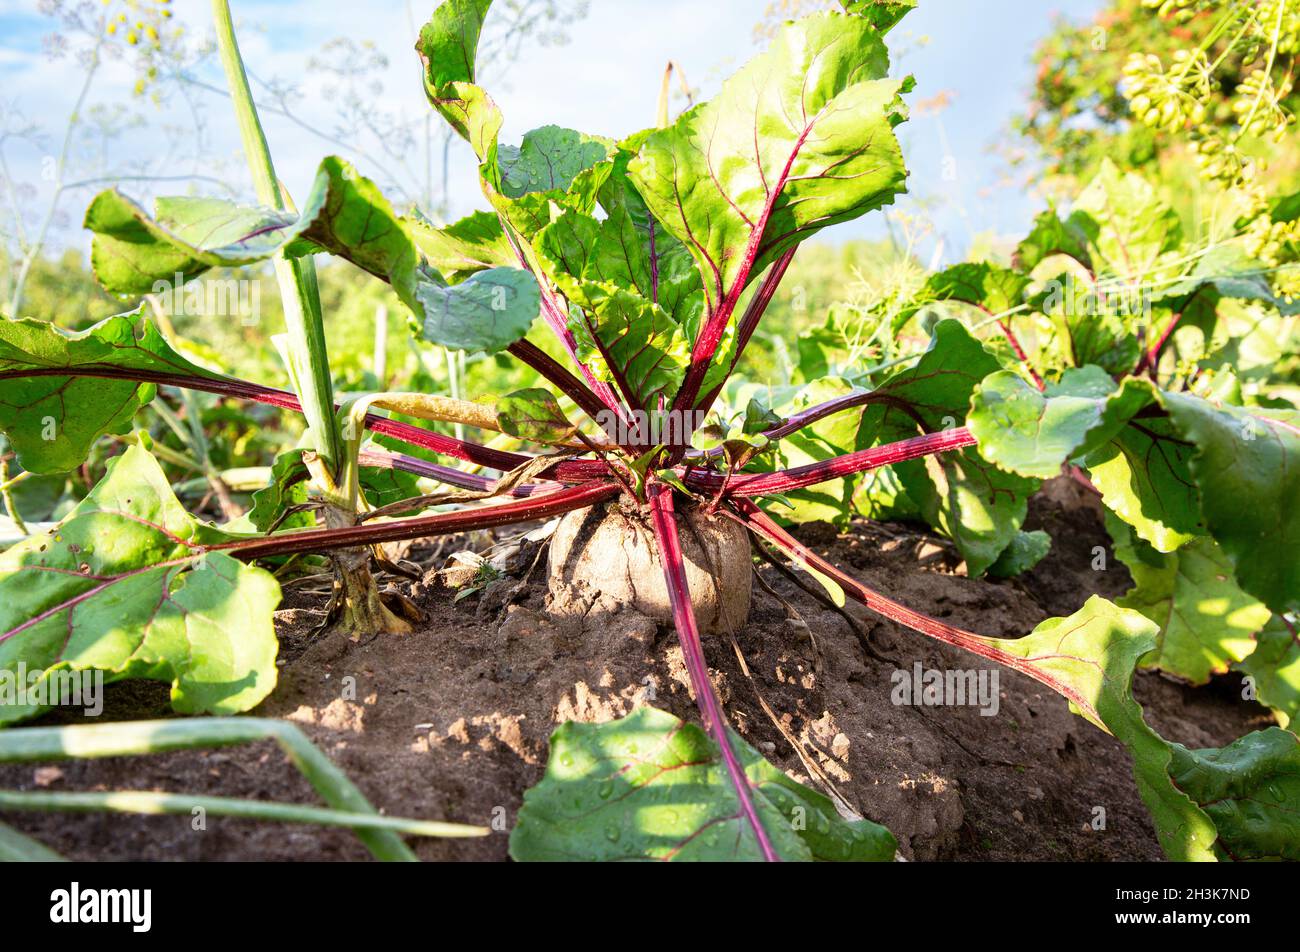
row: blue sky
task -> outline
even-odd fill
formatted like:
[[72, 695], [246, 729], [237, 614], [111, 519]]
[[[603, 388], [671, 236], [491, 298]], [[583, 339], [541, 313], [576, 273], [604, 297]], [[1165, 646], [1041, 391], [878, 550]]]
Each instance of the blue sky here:
[[[1005, 139], [1009, 120], [1022, 106], [1032, 73], [1028, 57], [1057, 14], [1087, 20], [1100, 9], [1103, 0], [925, 0], [891, 35], [891, 47], [903, 51], [896, 67], [917, 77], [913, 105], [947, 91], [953, 97], [945, 110], [916, 116], [900, 129], [914, 193], [895, 207], [910, 214], [926, 211], [936, 228], [917, 250], [927, 258], [941, 237], [943, 259], [958, 260], [976, 235], [1018, 235], [1043, 203], [1038, 196], [996, 185], [1005, 166], [991, 148]], [[709, 96], [723, 77], [759, 50], [751, 33], [768, 0], [591, 0], [587, 17], [570, 28], [571, 42], [564, 46], [527, 48], [504, 77], [482, 77], [505, 112], [507, 142], [536, 126], [553, 123], [611, 136], [628, 133], [652, 123], [664, 61], [680, 61], [693, 85]], [[434, 4], [392, 0], [233, 0], [245, 58], [254, 73], [300, 84], [299, 118], [328, 132], [338, 123], [331, 102], [304, 67], [323, 42], [342, 35], [371, 40], [390, 59], [378, 101], [389, 111], [417, 119], [426, 113], [414, 53], [412, 23], [423, 23]], [[38, 13], [38, 0], [0, 0], [0, 101], [18, 106], [28, 119], [49, 124], [52, 137], [75, 99], [78, 78], [67, 61], [51, 61], [42, 51], [42, 37], [53, 24]], [[158, 166], [163, 155], [184, 152], [184, 116], [176, 106], [161, 112], [146, 104], [139, 110], [147, 122], [121, 134], [112, 147], [111, 162]], [[338, 149], [269, 114], [264, 119], [279, 173], [296, 195], [305, 192], [319, 157]], [[237, 189], [248, 185], [236, 160], [237, 138], [224, 101], [209, 95], [203, 108], [217, 159], [230, 160], [219, 176]], [[14, 143], [5, 153], [13, 173], [39, 195], [42, 189], [41, 164], [58, 143], [51, 139], [38, 148]], [[467, 149], [457, 147], [452, 155], [453, 212], [464, 213], [481, 204]], [[124, 63], [115, 63], [95, 82], [91, 103], [129, 102], [135, 77]], [[75, 224], [91, 192], [69, 195], [55, 233], [61, 241], [79, 242]], [[177, 14], [197, 36], [206, 33], [207, 2], [176, 0]], [[880, 215], [829, 232], [827, 238], [883, 235]], [[364, 173], [366, 160], [354, 157]]]

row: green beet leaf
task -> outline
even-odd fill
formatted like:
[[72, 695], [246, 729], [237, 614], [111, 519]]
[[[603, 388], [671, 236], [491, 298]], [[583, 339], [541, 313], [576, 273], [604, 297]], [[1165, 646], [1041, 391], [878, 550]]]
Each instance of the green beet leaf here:
[[1156, 646], [1157, 626], [1138, 612], [1120, 608], [1095, 595], [1073, 616], [1046, 620], [1025, 637], [1013, 640], [985, 639], [1008, 656], [1012, 667], [1027, 669], [1067, 698], [1073, 711], [1122, 741], [1134, 759], [1134, 771], [1139, 793], [1152, 816], [1162, 849], [1171, 860], [1213, 860], [1214, 824], [1206, 813], [1170, 780], [1171, 747], [1145, 723], [1140, 704], [1132, 697], [1131, 680], [1139, 660]]
[[1198, 537], [1171, 553], [1161, 553], [1135, 535], [1130, 527], [1108, 513], [1106, 523], [1115, 542], [1115, 555], [1128, 566], [1135, 585], [1117, 604], [1139, 611], [1161, 627], [1156, 650], [1142, 661], [1145, 666], [1155, 667], [1197, 684], [1207, 683], [1212, 675], [1225, 673], [1232, 664], [1240, 661], [1255, 649], [1254, 635], [1268, 622], [1271, 614], [1267, 607], [1237, 587], [1229, 560], [1211, 538]]
[[405, 219], [415, 243], [428, 260], [434, 263], [450, 283], [458, 284], [473, 274], [487, 269], [517, 266], [517, 258], [506, 237], [498, 217], [488, 212], [478, 211], [443, 228], [437, 228], [419, 219]]
[[495, 163], [498, 135], [502, 122], [501, 113], [486, 92], [475, 84], [477, 51], [483, 24], [493, 0], [446, 0], [435, 11], [431, 19], [421, 30], [416, 49], [424, 66], [424, 84], [427, 97], [434, 108], [474, 149], [480, 161]]
[[508, 199], [517, 199], [529, 193], [567, 191], [580, 173], [605, 160], [610, 152], [610, 141], [549, 124], [526, 133], [519, 147], [504, 145], [498, 146], [498, 163], [501, 193]]
[[1104, 159], [1096, 175], [1073, 202], [1069, 223], [1088, 238], [1095, 270], [1120, 278], [1131, 284], [1150, 279], [1163, 262], [1163, 257], [1176, 249], [1181, 238], [1181, 226], [1177, 214], [1161, 200], [1155, 188], [1136, 172], [1121, 172], [1110, 159]]
[[[791, 468], [817, 462], [853, 452], [858, 448], [859, 422], [851, 413], [833, 414], [799, 430], [774, 444], [774, 461], [783, 468]], [[853, 495], [863, 476], [856, 475], [792, 491], [785, 495], [785, 503], [770, 507], [773, 517], [786, 521], [802, 522], [821, 520], [846, 528], [853, 515], [851, 503]], [[795, 391], [791, 400], [778, 407], [781, 415], [788, 417], [815, 405], [853, 393], [855, 387], [839, 376], [822, 376]]]
[[1140, 537], [1162, 552], [1171, 552], [1203, 532], [1199, 493], [1191, 472], [1190, 461], [1194, 448], [1170, 418], [1155, 417], [1133, 421], [1121, 429], [1108, 443], [1088, 455], [1083, 461], [1105, 504], [1132, 526]]
[[[106, 433], [127, 433], [137, 410], [154, 397], [155, 385], [126, 379], [50, 375], [18, 377], [4, 381], [4, 396], [0, 403], [0, 429], [9, 439], [23, 468], [41, 474], [67, 472], [83, 463], [96, 439]], [[0, 374], [76, 368], [80, 370], [143, 371], [219, 379], [217, 375], [195, 365], [174, 350], [144, 315], [142, 308], [106, 319], [81, 332], [68, 332], [48, 322], [31, 319], [0, 321]]]
[[[216, 200], [159, 199], [155, 219], [116, 192], [103, 192], [92, 204], [85, 223], [95, 234], [93, 253], [97, 277], [108, 291], [125, 295], [145, 294], [188, 281], [212, 267], [248, 264], [282, 253], [292, 257], [324, 251], [339, 256], [390, 284], [414, 315], [426, 340], [460, 350], [496, 352], [524, 336], [540, 308], [540, 295], [533, 277], [519, 268], [498, 266], [481, 270], [453, 285], [423, 257], [415, 235], [428, 242], [428, 226], [399, 217], [376, 185], [338, 157], [324, 158], [300, 215], [293, 217]], [[454, 256], [454, 267], [465, 263]]]
[[983, 262], [955, 265], [931, 276], [910, 307], [902, 309], [895, 321], [895, 330], [927, 304], [938, 302], [954, 302], [967, 304], [989, 315], [999, 315], [1020, 305], [1030, 281], [1027, 277], [1012, 270]]
[[1275, 727], [1249, 734], [1220, 749], [1190, 750], [1178, 744], [1172, 744], [1173, 758], [1168, 771], [1177, 787], [1195, 800], [1214, 822], [1218, 835], [1213, 848], [1219, 859], [1239, 861], [1279, 860], [1300, 861], [1300, 740], [1294, 734]]
[[304, 462], [302, 450], [292, 449], [278, 454], [274, 459], [268, 484], [252, 493], [252, 505], [247, 514], [248, 522], [261, 534], [274, 530], [309, 528], [317, 523], [312, 511], [302, 510], [291, 512], [292, 507], [302, 506], [307, 503], [310, 474]]
[[92, 245], [92, 264], [96, 277], [106, 290], [125, 296], [164, 292], [212, 268], [242, 266], [264, 260], [300, 237], [305, 221], [290, 213], [211, 198], [165, 197], [157, 200], [154, 218], [131, 199], [114, 189], [99, 193], [88, 206], [83, 226], [97, 235]]
[[[1015, 538], [1027, 513], [1028, 498], [1038, 488], [1038, 481], [997, 467], [972, 447], [955, 452], [894, 464], [909, 497], [920, 509], [926, 521], [953, 539], [967, 562], [970, 575], [982, 575]], [[946, 318], [935, 325], [929, 349], [914, 365], [897, 371], [873, 391], [882, 399], [868, 405], [862, 416], [858, 447], [874, 446], [962, 425], [979, 382], [998, 369], [998, 360], [958, 321]]]
[[1091, 256], [1089, 251], [1087, 235], [1077, 222], [1063, 221], [1054, 210], [1047, 210], [1038, 215], [1028, 236], [1018, 245], [1013, 257], [1016, 267], [1025, 272], [1033, 271], [1041, 262], [1054, 255], [1065, 255], [1074, 259], [1086, 268], [1091, 268]]
[[[713, 741], [703, 730], [655, 708], [640, 707], [622, 719], [600, 724], [565, 723], [552, 734], [550, 755], [544, 779], [527, 792], [510, 840], [510, 856], [519, 861], [743, 861], [763, 858]], [[789, 779], [733, 733], [733, 743], [753, 789], [756, 809], [777, 853], [784, 860], [892, 861], [897, 844], [887, 829], [865, 820], [847, 822], [839, 817], [829, 799]]]
[[883, 34], [888, 32], [908, 13], [915, 9], [917, 0], [841, 0], [843, 6], [848, 13], [863, 17]]
[[548, 275], [572, 302], [590, 312], [604, 298], [621, 289], [661, 308], [678, 326], [694, 319], [703, 306], [703, 296], [698, 275], [686, 249], [641, 208], [636, 216], [629, 213], [627, 203], [615, 204], [602, 221], [569, 208], [540, 233], [536, 244]]
[[975, 392], [967, 423], [977, 440], [981, 455], [1006, 470], [1044, 479], [1057, 475], [1065, 461], [1106, 445], [1138, 411], [1153, 401], [1153, 387], [1131, 377], [1120, 388], [1102, 368], [1091, 366], [1067, 369], [1058, 382], [1049, 382], [1042, 392], [1015, 373], [1001, 370], [985, 378]]
[[1245, 659], [1235, 666], [1252, 680], [1255, 699], [1272, 710], [1280, 725], [1295, 731], [1295, 721], [1300, 715], [1300, 640], [1293, 625], [1276, 614], [1256, 635], [1256, 647]]
[[906, 172], [893, 127], [904, 118], [899, 95], [906, 83], [886, 78], [889, 57], [880, 34], [867, 18], [828, 12], [786, 24], [766, 50], [727, 80], [715, 98], [687, 111], [672, 125], [648, 136], [628, 171], [655, 217], [689, 249], [703, 278], [710, 314], [785, 250], [831, 224], [849, 220], [889, 203], [903, 190]]
[[[181, 713], [240, 713], [256, 705], [275, 687], [277, 646], [271, 617], [281, 595], [272, 575], [221, 553], [204, 554], [196, 543], [203, 527], [177, 502], [158, 463], [144, 448], [133, 446], [111, 462], [104, 478], [51, 533], [33, 536], [0, 554], [0, 669], [17, 673], [20, 664], [47, 680], [53, 670], [102, 671], [107, 682], [136, 677], [171, 682], [173, 707]], [[38, 715], [44, 708], [30, 698], [0, 698], [0, 723]]]
[[989, 566], [988, 574], [997, 578], [1011, 578], [1030, 570], [1042, 560], [1050, 551], [1052, 542], [1049, 534], [1041, 530], [1019, 531], [993, 564]]
[[1190, 394], [1164, 393], [1163, 402], [1185, 440], [1195, 447], [1190, 460], [1190, 470], [1200, 488], [1205, 525], [1231, 561], [1237, 581], [1243, 589], [1280, 614], [1300, 610], [1300, 468], [1300, 411], [1216, 406]]
[[1018, 375], [1003, 370], [985, 377], [974, 394], [968, 424], [983, 457], [1012, 472], [1044, 479], [1058, 472], [1062, 464], [1075, 459], [1084, 462], [1105, 503], [1135, 529], [1139, 537], [1163, 552], [1172, 551], [1202, 532], [1199, 497], [1189, 464], [1194, 448], [1171, 419], [1158, 413], [1162, 393], [1147, 381], [1128, 377], [1118, 386], [1102, 368], [1091, 366], [1065, 369], [1059, 381], [1048, 383], [1041, 392]]
[[584, 287], [593, 308], [588, 312], [576, 305], [568, 323], [577, 344], [577, 356], [601, 379], [612, 381], [635, 408], [656, 408], [660, 398], [670, 399], [681, 382], [690, 360], [690, 334], [659, 306], [635, 294], [616, 288], [606, 295], [602, 286], [588, 285]]

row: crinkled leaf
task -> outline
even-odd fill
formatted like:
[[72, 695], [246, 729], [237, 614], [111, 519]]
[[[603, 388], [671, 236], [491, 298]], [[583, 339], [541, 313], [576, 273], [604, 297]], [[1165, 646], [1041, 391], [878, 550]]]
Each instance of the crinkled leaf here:
[[[32, 537], [0, 554], [0, 668], [13, 672], [21, 661], [30, 672], [101, 670], [109, 681], [136, 677], [171, 682], [173, 707], [182, 713], [239, 713], [259, 703], [275, 685], [277, 644], [271, 616], [281, 594], [273, 576], [221, 553], [202, 554], [194, 542], [203, 529], [175, 498], [159, 465], [145, 449], [134, 445], [112, 461], [101, 483], [49, 534]], [[0, 723], [40, 714], [38, 705], [0, 702]]]
[[766, 50], [725, 81], [718, 96], [683, 113], [673, 125], [650, 135], [628, 170], [655, 217], [689, 248], [703, 277], [710, 313], [788, 248], [830, 225], [849, 220], [889, 203], [904, 189], [905, 167], [892, 127], [904, 117], [898, 95], [905, 82], [885, 79], [889, 59], [879, 32], [864, 18], [827, 12], [786, 24]]
[[594, 309], [598, 302], [619, 289], [658, 306], [680, 326], [694, 320], [703, 307], [703, 296], [698, 275], [684, 247], [645, 212], [635, 217], [627, 211], [628, 203], [624, 201], [602, 220], [568, 208], [538, 235], [535, 243], [548, 276], [572, 302], [589, 311]]
[[1237, 581], [1242, 588], [1280, 614], [1300, 610], [1300, 466], [1300, 412], [1217, 406], [1187, 393], [1165, 393], [1163, 403], [1186, 440], [1195, 448], [1189, 465], [1201, 492], [1201, 504], [1206, 526], [1232, 562]]
[[1176, 786], [1197, 802], [1213, 821], [1219, 835], [1213, 849], [1220, 859], [1239, 861], [1278, 860], [1300, 861], [1300, 741], [1295, 734], [1274, 727], [1249, 734], [1220, 749], [1190, 750], [1178, 744], [1171, 745], [1174, 757], [1168, 770]]
[[[417, 47], [426, 65], [426, 88], [435, 107], [472, 143], [480, 160], [479, 171], [483, 190], [497, 213], [511, 231], [520, 253], [531, 268], [539, 272], [548, 272], [534, 250], [540, 234], [560, 210], [569, 209], [588, 216], [596, 209], [598, 197], [615, 170], [615, 143], [607, 139], [552, 125], [526, 132], [519, 146], [503, 145], [497, 142], [502, 120], [499, 110], [483, 90], [463, 78], [473, 76], [478, 34], [491, 0], [444, 4], [425, 28]], [[469, 230], [476, 234], [485, 227], [474, 221], [453, 238], [461, 242]], [[436, 265], [443, 250], [463, 254], [464, 250], [435, 247], [429, 249]]]
[[542, 443], [555, 443], [562, 442], [572, 437], [575, 427], [565, 416], [555, 396], [545, 388], [527, 388], [510, 393], [497, 401], [498, 421], [503, 432], [521, 439]]
[[[49, 375], [5, 379], [0, 404], [0, 430], [9, 438], [23, 468], [42, 474], [65, 472], [83, 463], [96, 439], [105, 433], [126, 433], [137, 410], [154, 397], [155, 385], [127, 380]], [[0, 373], [62, 368], [136, 370], [210, 378], [218, 376], [188, 361], [170, 346], [140, 309], [103, 320], [82, 332], [69, 332], [47, 322], [31, 319], [0, 321]]]
[[498, 160], [500, 179], [500, 191], [506, 198], [517, 199], [529, 193], [567, 191], [579, 173], [608, 158], [612, 145], [609, 140], [549, 124], [524, 134], [520, 147], [504, 145], [498, 147]]
[[472, 352], [481, 351], [492, 353], [502, 350], [525, 336], [540, 309], [540, 291], [532, 275], [518, 268], [493, 268], [473, 275], [458, 285], [444, 286], [430, 282], [419, 285], [417, 297], [423, 316], [420, 326], [424, 339], [444, 347]]
[[686, 246], [653, 216], [628, 174], [628, 165], [648, 134], [647, 130], [623, 142], [609, 163], [609, 173], [597, 195], [606, 217], [598, 259], [608, 263], [604, 271], [625, 269], [632, 281], [622, 285], [657, 303], [680, 324], [687, 325], [699, 321], [704, 309], [702, 279]]
[[925, 521], [953, 540], [966, 562], [968, 574], [973, 577], [981, 576], [1014, 540], [1027, 513], [1027, 500], [1038, 488], [1038, 481], [1008, 473], [985, 461], [972, 449], [896, 464], [902, 474], [908, 497], [917, 503]]
[[618, 382], [619, 388], [637, 408], [657, 409], [660, 398], [670, 399], [680, 384], [689, 362], [690, 340], [683, 328], [660, 307], [640, 296], [620, 289], [587, 284], [583, 290], [592, 307], [590, 311], [574, 305], [569, 324], [577, 344], [579, 357], [599, 379]]
[[1107, 513], [1107, 526], [1115, 542], [1115, 554], [1129, 569], [1135, 585], [1116, 603], [1137, 610], [1161, 627], [1157, 647], [1142, 663], [1201, 685], [1213, 675], [1226, 672], [1232, 663], [1243, 660], [1255, 647], [1254, 634], [1266, 624], [1271, 614], [1267, 607], [1241, 590], [1233, 579], [1231, 563], [1211, 538], [1198, 537], [1171, 553], [1161, 553], [1139, 538], [1122, 522]]
[[1031, 298], [1031, 303], [1051, 319], [1056, 329], [1057, 364], [1064, 367], [1096, 365], [1113, 374], [1123, 374], [1132, 371], [1140, 354], [1140, 344], [1135, 330], [1149, 323], [1148, 302], [1128, 285], [1113, 282], [1103, 287], [1086, 275], [1076, 275], [1076, 266], [1065, 270], [1048, 281]]
[[[686, 861], [761, 860], [762, 853], [742, 813], [715, 744], [703, 730], [656, 709], [641, 706], [622, 719], [599, 724], [565, 723], [552, 734], [550, 755], [544, 779], [526, 792], [510, 842], [510, 856], [519, 861], [612, 861], [635, 860]], [[737, 753], [755, 793], [755, 806], [778, 855], [785, 860], [882, 861], [893, 859], [896, 841], [886, 829], [868, 821], [844, 822], [827, 798], [790, 780], [738, 737], [732, 736]]]

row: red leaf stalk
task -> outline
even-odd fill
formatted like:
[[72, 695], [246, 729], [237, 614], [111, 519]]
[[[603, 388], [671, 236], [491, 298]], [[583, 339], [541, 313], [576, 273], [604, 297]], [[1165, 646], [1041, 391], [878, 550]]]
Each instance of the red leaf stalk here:
[[739, 799], [741, 810], [751, 827], [765, 860], [775, 862], [779, 859], [757, 814], [750, 783], [733, 747], [727, 721], [711, 682], [691, 601], [674, 513], [671, 489], [658, 482], [648, 486], [648, 498], [655, 535], [659, 548], [676, 628], [689, 674], [706, 729], [712, 734], [720, 749], [726, 769]]

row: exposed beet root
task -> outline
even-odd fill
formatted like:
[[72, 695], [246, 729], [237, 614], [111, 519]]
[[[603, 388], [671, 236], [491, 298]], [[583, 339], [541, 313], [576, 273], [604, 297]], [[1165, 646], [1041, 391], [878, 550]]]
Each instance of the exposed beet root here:
[[[639, 511], [618, 501], [571, 512], [563, 516], [552, 538], [549, 553], [549, 610], [559, 616], [583, 613], [594, 597], [601, 592], [665, 624], [671, 624], [672, 614], [663, 570], [648, 521]], [[707, 516], [698, 508], [678, 513], [687, 579], [700, 631], [712, 634], [739, 629], [749, 613], [752, 579], [750, 546], [745, 529], [723, 516]]]

